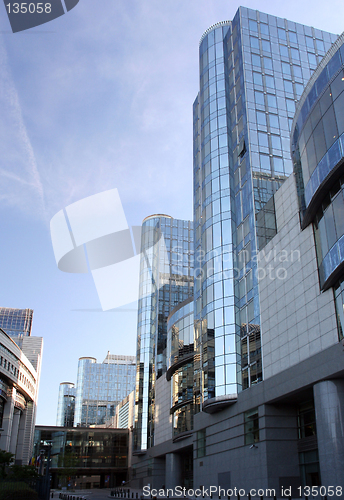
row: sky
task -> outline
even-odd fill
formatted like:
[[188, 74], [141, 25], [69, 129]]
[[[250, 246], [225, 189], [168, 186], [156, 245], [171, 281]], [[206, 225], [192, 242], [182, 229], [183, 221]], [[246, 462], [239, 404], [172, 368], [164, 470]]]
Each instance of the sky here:
[[[44, 346], [38, 405], [37, 425], [55, 425], [59, 382], [76, 382], [78, 357], [91, 356], [102, 362], [108, 353], [136, 355], [136, 303], [103, 312], [91, 274], [66, 274], [57, 268], [51, 241], [49, 225], [52, 217], [69, 204], [106, 190], [117, 188], [122, 202], [129, 226], [140, 225], [145, 216], [155, 213], [165, 213], [177, 218], [192, 219], [192, 105], [199, 89], [198, 48], [200, 37], [208, 27], [220, 21], [233, 19], [240, 2], [231, 0], [80, 0], [76, 7], [65, 15], [39, 27], [13, 34], [2, 2], [0, 6], [0, 273], [1, 281], [0, 306], [34, 309], [32, 335], [44, 337]], [[286, 2], [246, 0], [244, 6], [338, 34], [344, 30], [344, 4], [342, 0], [290, 0]]]

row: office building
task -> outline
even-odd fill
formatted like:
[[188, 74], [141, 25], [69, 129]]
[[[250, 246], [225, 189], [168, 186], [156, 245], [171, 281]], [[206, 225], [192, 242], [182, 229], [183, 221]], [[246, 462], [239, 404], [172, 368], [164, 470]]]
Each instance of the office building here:
[[142, 225], [140, 281], [138, 311], [137, 363], [135, 409], [134, 451], [139, 453], [154, 445], [154, 430], [156, 417], [155, 392], [157, 380], [165, 375], [166, 371], [167, 319], [174, 307], [193, 295], [193, 225], [191, 221], [178, 220], [166, 215], [153, 215], [145, 218]]
[[[131, 485], [173, 488], [177, 485], [196, 488], [218, 485], [225, 489], [273, 489], [279, 498], [283, 488], [291, 487], [293, 497], [299, 496], [303, 485], [344, 487], [342, 465], [344, 456], [343, 412], [344, 408], [342, 325], [344, 320], [342, 296], [343, 258], [341, 221], [344, 215], [342, 188], [343, 164], [342, 125], [343, 39], [331, 34], [256, 11], [240, 7], [232, 21], [218, 23], [207, 30], [200, 40], [200, 91], [194, 103], [194, 252], [195, 271], [194, 300], [179, 303], [170, 313], [167, 322], [166, 375], [155, 380], [155, 410], [151, 427], [153, 436], [133, 457]], [[150, 316], [154, 315], [156, 302], [152, 302]]]
[[74, 384], [69, 382], [64, 382], [60, 384], [59, 389], [58, 400], [56, 425], [64, 427], [72, 427], [74, 422], [75, 400], [76, 390]]
[[60, 384], [58, 399], [57, 420], [57, 425], [78, 427], [101, 426], [115, 416], [116, 406], [134, 389], [135, 383], [136, 365], [134, 356], [112, 355], [109, 351], [103, 363], [98, 363], [95, 357], [79, 357], [76, 387], [73, 383], [64, 383]]
[[19, 339], [25, 336], [31, 336], [32, 322], [33, 314], [33, 310], [29, 309], [16, 309], [12, 308], [0, 307], [0, 326], [8, 335], [13, 336]]
[[74, 428], [64, 428], [49, 426], [35, 426], [34, 456], [39, 457], [44, 451], [45, 466], [50, 452], [51, 461], [50, 465], [51, 483], [51, 488], [66, 488], [68, 483], [72, 489], [109, 488], [122, 485], [122, 481], [126, 481], [128, 476], [128, 453], [129, 433], [128, 429], [106, 429]]
[[0, 449], [7, 451], [15, 455], [15, 463], [21, 465], [27, 465], [31, 457], [38, 393], [40, 368], [41, 364], [42, 338], [31, 337], [24, 347], [25, 351], [16, 344], [12, 336], [7, 335], [5, 331], [0, 328], [0, 445]]

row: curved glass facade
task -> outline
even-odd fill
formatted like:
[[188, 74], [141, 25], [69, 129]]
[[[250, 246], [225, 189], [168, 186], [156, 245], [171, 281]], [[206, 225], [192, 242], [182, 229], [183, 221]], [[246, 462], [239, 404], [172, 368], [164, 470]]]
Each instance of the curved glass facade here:
[[142, 226], [140, 282], [138, 312], [137, 361], [136, 381], [135, 412], [134, 451], [142, 451], [154, 445], [155, 387], [155, 380], [166, 373], [167, 319], [172, 310], [180, 303], [193, 295], [193, 223], [189, 221], [177, 220], [165, 215], [155, 215], [145, 219]]
[[[203, 35], [200, 45], [200, 91], [194, 105], [194, 209], [195, 231], [195, 320], [202, 339], [202, 350], [207, 353], [206, 363], [202, 361], [204, 384], [203, 400], [207, 405], [218, 398], [234, 402], [238, 391], [262, 380], [261, 361], [257, 362], [256, 355], [246, 355], [255, 352], [260, 357], [260, 320], [256, 255], [276, 233], [274, 194], [292, 170], [290, 151], [290, 133], [295, 107], [311, 74], [335, 38], [327, 33], [253, 10], [241, 7], [233, 20], [213, 26]], [[246, 360], [241, 366], [241, 355]]]
[[312, 221], [314, 225], [320, 282], [322, 288], [326, 289], [333, 285], [341, 270], [341, 266], [344, 262], [344, 242], [343, 211], [344, 207], [343, 192], [344, 156], [344, 49], [343, 45], [344, 39], [343, 34], [332, 47], [321, 63], [312, 77], [302, 97], [295, 116], [292, 133], [292, 147], [295, 171], [297, 175], [298, 192], [303, 219], [303, 228]]
[[198, 346], [195, 337], [194, 330], [193, 297], [174, 312], [173, 311], [168, 320], [167, 335], [167, 348], [168, 378], [171, 377], [172, 383], [172, 393], [171, 410], [173, 413], [173, 436], [176, 437], [180, 434], [193, 430], [193, 420], [194, 414], [200, 410], [200, 404], [201, 400], [200, 395], [201, 382], [199, 362], [199, 355], [197, 355]]
[[73, 383], [64, 382], [60, 384], [58, 397], [57, 416], [56, 425], [64, 427], [72, 427], [74, 422], [75, 396], [75, 387]]

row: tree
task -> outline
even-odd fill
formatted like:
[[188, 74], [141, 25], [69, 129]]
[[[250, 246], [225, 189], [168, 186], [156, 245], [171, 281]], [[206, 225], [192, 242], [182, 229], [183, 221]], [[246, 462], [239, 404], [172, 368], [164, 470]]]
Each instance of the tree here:
[[0, 450], [0, 478], [5, 478], [7, 474], [6, 473], [6, 468], [10, 466], [14, 459], [14, 454], [7, 452], [3, 450]]
[[78, 460], [78, 455], [70, 450], [65, 450], [65, 452], [63, 455], [59, 455], [58, 460], [59, 473], [59, 477], [61, 480], [62, 486], [67, 486], [69, 478], [73, 478], [77, 472], [77, 467], [79, 459]]

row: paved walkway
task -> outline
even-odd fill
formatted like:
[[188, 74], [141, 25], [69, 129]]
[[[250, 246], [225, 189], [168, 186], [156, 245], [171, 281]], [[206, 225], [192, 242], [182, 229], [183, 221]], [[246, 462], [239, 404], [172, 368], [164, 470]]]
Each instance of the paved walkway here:
[[[62, 493], [64, 493], [77, 497], [83, 497], [88, 500], [104, 500], [109, 498], [110, 496], [111, 489], [94, 489], [90, 490], [90, 489], [85, 490], [67, 491], [62, 491]], [[51, 493], [51, 498], [55, 499], [59, 499], [59, 495], [61, 492], [61, 490], [52, 490]], [[54, 496], [52, 497], [52, 493]]]

